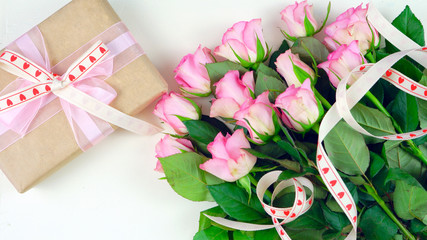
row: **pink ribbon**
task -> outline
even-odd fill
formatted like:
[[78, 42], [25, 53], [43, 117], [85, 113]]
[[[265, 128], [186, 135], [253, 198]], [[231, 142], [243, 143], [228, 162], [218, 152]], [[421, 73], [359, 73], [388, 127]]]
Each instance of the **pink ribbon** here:
[[[72, 104], [61, 96], [61, 87], [74, 88], [89, 97], [82, 99], [97, 103], [109, 104], [117, 95], [114, 89], [103, 81], [144, 53], [142, 50], [122, 23], [117, 23], [90, 41], [75, 52], [51, 68], [42, 34], [36, 26], [7, 47], [0, 57], [4, 69], [20, 77], [13, 81], [0, 92], [0, 152], [42, 124], [62, 110], [64, 111], [79, 146], [83, 151], [88, 149], [114, 131], [108, 122], [93, 115], [82, 109], [83, 107]], [[82, 54], [93, 42], [105, 39], [109, 42], [105, 45], [100, 43], [89, 48], [89, 53]]]

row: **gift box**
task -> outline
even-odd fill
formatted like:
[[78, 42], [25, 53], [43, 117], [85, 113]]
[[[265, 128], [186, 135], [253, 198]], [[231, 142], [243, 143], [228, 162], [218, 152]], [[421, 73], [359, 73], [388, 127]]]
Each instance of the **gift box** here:
[[[64, 112], [60, 111], [18, 140], [0, 152], [0, 167], [6, 176], [19, 192], [24, 192], [39, 182], [82, 152], [75, 138], [70, 125]], [[78, 57], [78, 54], [74, 54], [77, 50], [104, 32], [112, 26], [120, 22], [119, 18], [106, 0], [74, 0], [37, 26], [42, 34], [50, 61], [50, 65], [54, 66], [70, 55]], [[126, 114], [135, 115], [152, 102], [167, 90], [167, 85], [157, 70], [150, 61], [146, 55], [141, 55], [131, 61], [105, 80], [117, 92], [117, 96], [110, 105]], [[0, 69], [0, 91], [18, 77]], [[6, 138], [0, 136], [0, 142], [5, 143]], [[60, 99], [54, 99], [51, 104], [55, 104]]]

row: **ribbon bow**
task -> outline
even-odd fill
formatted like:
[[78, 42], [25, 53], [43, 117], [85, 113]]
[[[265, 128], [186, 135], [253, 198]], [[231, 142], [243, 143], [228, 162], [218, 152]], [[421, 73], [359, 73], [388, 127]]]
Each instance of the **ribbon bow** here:
[[[19, 77], [0, 92], [0, 135], [8, 131], [12, 131], [22, 137], [29, 132], [33, 124], [38, 121], [45, 121], [62, 108], [69, 122], [78, 145], [82, 150], [86, 150], [114, 131], [108, 122], [136, 133], [143, 134], [151, 134], [157, 132], [158, 128], [140, 120], [127, 115], [107, 105], [117, 96], [116, 91], [103, 80], [113, 74], [113, 57], [134, 44], [127, 32], [118, 37], [113, 45], [115, 53], [108, 57], [109, 49], [102, 41], [97, 42], [69, 66], [68, 70], [60, 76], [52, 73], [49, 60], [43, 43], [44, 52], [39, 50], [27, 34], [23, 36], [15, 42], [23, 54], [10, 50], [5, 50], [0, 56], [0, 68]], [[58, 96], [61, 108], [54, 108], [47, 106], [53, 102]], [[131, 39], [125, 43], [121, 43], [127, 39]], [[38, 119], [45, 114], [49, 115], [42, 118]]]

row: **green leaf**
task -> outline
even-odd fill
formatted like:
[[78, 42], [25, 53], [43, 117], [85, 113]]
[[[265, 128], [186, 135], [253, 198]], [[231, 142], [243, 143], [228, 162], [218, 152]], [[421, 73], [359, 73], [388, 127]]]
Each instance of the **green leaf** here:
[[273, 228], [273, 229], [264, 230], [255, 232], [255, 236], [254, 240], [280, 240], [280, 238], [278, 234], [277, 233], [276, 229]]
[[[384, 114], [378, 110], [373, 108], [368, 107], [361, 104], [357, 104], [351, 111], [352, 114], [356, 121], [366, 130], [372, 134], [379, 136], [392, 135], [396, 133], [394, 129], [393, 125], [390, 119]], [[384, 141], [380, 139], [370, 137], [365, 139], [369, 145], [371, 143], [376, 143]]]
[[323, 240], [322, 237], [322, 233], [327, 229], [318, 230], [308, 229], [303, 231], [299, 230], [288, 229], [286, 230], [291, 239], [294, 240]]
[[312, 206], [309, 211], [299, 217], [295, 220], [286, 224], [286, 227], [292, 229], [324, 229], [326, 226], [325, 221], [322, 210], [318, 201], [314, 201]]
[[244, 150], [260, 159], [267, 159], [275, 161], [280, 161], [280, 159], [275, 158], [268, 155], [255, 150], [256, 149], [246, 148]]
[[299, 153], [296, 148], [292, 146], [289, 142], [282, 140], [281, 140], [277, 142], [278, 146], [280, 147], [288, 153], [288, 154], [296, 159], [300, 159]]
[[410, 229], [408, 230], [414, 233], [418, 233], [422, 232], [427, 231], [427, 225], [423, 223], [417, 219], [413, 219], [410, 224]]
[[289, 47], [289, 46], [286, 39], [282, 41], [281, 45], [278, 50], [273, 53], [270, 58], [269, 65], [272, 69], [276, 70], [277, 68], [275, 64], [276, 61], [278, 56], [283, 53], [290, 48]]
[[424, 165], [416, 158], [409, 153], [404, 150], [400, 145], [400, 141], [386, 141], [384, 144], [384, 151], [387, 158], [388, 166], [391, 168], [399, 168], [407, 172], [416, 178], [423, 176], [426, 170]]
[[427, 206], [426, 202], [427, 196], [427, 191], [421, 187], [415, 186], [410, 185], [404, 181], [396, 181], [396, 187], [395, 191], [393, 195], [394, 209], [397, 215], [401, 218], [407, 220], [411, 220], [415, 218], [421, 221], [425, 224], [427, 224]]
[[276, 143], [284, 150], [294, 159], [298, 161], [301, 165], [306, 166], [306, 161], [303, 160], [300, 154], [299, 148], [295, 147], [292, 146], [289, 142], [282, 140], [281, 140]]
[[228, 133], [231, 134], [232, 134], [232, 131], [221, 121], [215, 118], [212, 118], [206, 115], [202, 115], [201, 120], [206, 122], [210, 124], [220, 130], [224, 136]]
[[[418, 114], [420, 123], [420, 127], [424, 129], [427, 128], [427, 101], [419, 98], [417, 98], [418, 110]], [[427, 76], [425, 75], [423, 75], [423, 76], [419, 83], [424, 85], [427, 86]]]
[[255, 95], [257, 96], [261, 94], [266, 91], [269, 91], [269, 98], [271, 102], [274, 102], [278, 95], [286, 90], [286, 85], [281, 79], [270, 76], [262, 72], [258, 72], [257, 75], [255, 86]]
[[371, 178], [375, 177], [384, 166], [385, 164], [385, 160], [379, 155], [371, 151], [370, 150], [370, 154], [371, 162], [369, 170], [369, 174]]
[[219, 217], [226, 217], [226, 213], [218, 206], [200, 212], [199, 223], [199, 229], [197, 230], [201, 231], [206, 229], [213, 225], [214, 225], [218, 224], [214, 222], [205, 216], [205, 214], [210, 216]]
[[287, 180], [293, 178], [302, 176], [306, 174], [305, 172], [300, 173], [290, 170], [285, 170], [279, 175], [278, 180], [278, 181]]
[[344, 213], [337, 213], [328, 208], [325, 203], [321, 202], [321, 206], [323, 213], [325, 219], [327, 224], [336, 230], [340, 231], [345, 227], [350, 224], [350, 222]]
[[398, 234], [394, 236], [393, 239], [394, 240], [403, 240], [403, 235]]
[[344, 122], [340, 122], [331, 130], [325, 139], [325, 147], [330, 158], [335, 167], [341, 171], [347, 174], [352, 175], [362, 175], [367, 169], [369, 165], [370, 160], [369, 151], [366, 145], [362, 135], [354, 130]]
[[327, 231], [323, 232], [322, 236], [323, 240], [343, 240], [347, 237], [340, 232], [342, 231], [337, 231], [332, 229], [328, 229]]
[[[393, 187], [391, 182], [385, 182], [388, 174], [388, 168], [386, 167], [380, 170], [376, 176], [371, 179], [373, 180], [371, 180], [375, 187], [379, 195], [382, 196], [388, 193], [391, 193], [392, 191], [392, 187]], [[364, 196], [367, 201], [373, 201], [373, 198], [369, 195], [365, 194], [367, 195]]]
[[398, 168], [390, 168], [389, 170], [386, 178], [384, 184], [386, 184], [390, 181], [403, 181], [412, 186], [422, 187], [421, 185], [416, 179], [406, 172]]
[[254, 236], [253, 232], [248, 232], [238, 231], [234, 231], [233, 234], [233, 240], [254, 240], [253, 234]]
[[334, 198], [330, 195], [329, 195], [327, 200], [326, 202], [326, 206], [334, 212], [340, 213], [344, 212], [343, 211], [339, 205]]
[[407, 132], [416, 130], [419, 122], [418, 115], [418, 108], [417, 103], [415, 97], [404, 92], [400, 91], [396, 95], [394, 100], [387, 106], [387, 109], [401, 127], [403, 132]]
[[256, 145], [254, 149], [258, 152], [262, 153], [270, 157], [276, 159], [278, 159], [287, 153], [274, 142], [268, 142], [267, 144], [261, 145]]
[[238, 186], [239, 186], [244, 189], [245, 189], [249, 196], [249, 199], [251, 199], [252, 192], [250, 179], [248, 175], [247, 175], [243, 177], [239, 179], [238, 178], [237, 184], [238, 182]]
[[[424, 33], [423, 26], [419, 19], [416, 18], [416, 17], [408, 6], [400, 13], [400, 15], [393, 20], [392, 25], [395, 27], [405, 35], [421, 46], [425, 46]], [[391, 44], [390, 42], [386, 41], [386, 49], [388, 53], [393, 53], [399, 51], [396, 47]]]
[[327, 61], [327, 57], [329, 54], [329, 52], [323, 44], [318, 40], [312, 37], [304, 37], [302, 38], [298, 38], [298, 39], [291, 48], [292, 53], [295, 54], [299, 54], [300, 59], [308, 65], [310, 66], [314, 63], [313, 62], [310, 55], [307, 52], [302, 46], [303, 43], [306, 46], [313, 56], [317, 63], [321, 63], [322, 62]]
[[358, 204], [359, 200], [358, 192], [357, 189], [358, 189], [355, 184], [349, 181], [345, 181], [345, 183], [349, 191], [353, 198], [356, 205]]
[[281, 79], [281, 77], [274, 69], [269, 67], [262, 63], [258, 66], [257, 72], [256, 70], [257, 74], [260, 72], [261, 72], [268, 76], [275, 77], [273, 78]]
[[360, 219], [360, 223], [359, 225], [363, 232], [367, 240], [390, 240], [397, 233], [398, 229], [397, 225], [390, 219], [378, 205], [376, 205], [368, 209], [364, 212]]
[[205, 66], [208, 72], [208, 74], [212, 84], [216, 83], [217, 82], [222, 78], [223, 78], [226, 73], [232, 70], [237, 70], [241, 73], [239, 74], [242, 75], [248, 70], [243, 67], [240, 64], [229, 61], [221, 61], [223, 62], [209, 63], [205, 65]]
[[197, 232], [194, 237], [193, 240], [229, 240], [228, 235], [228, 231], [212, 226], [204, 230]]
[[221, 179], [207, 172], [204, 172], [205, 178], [207, 185], [214, 185], [224, 183], [224, 180]]
[[187, 127], [189, 134], [190, 137], [195, 140], [205, 144], [208, 144], [213, 141], [216, 136], [220, 131], [219, 129], [213, 126], [209, 123], [201, 120], [189, 120], [183, 122], [186, 127]]
[[204, 173], [198, 166], [203, 163], [203, 157], [193, 152], [187, 152], [173, 155], [163, 158], [159, 158], [165, 173], [165, 175], [169, 184], [174, 190], [178, 194], [187, 199], [194, 201], [201, 201], [212, 200], [206, 185]]
[[242, 221], [251, 221], [261, 219], [265, 217], [265, 213], [261, 205], [261, 204], [257, 198], [252, 198], [249, 200], [248, 196], [245, 190], [232, 183], [223, 183], [223, 184], [208, 186], [209, 191], [215, 200], [224, 211], [231, 217], [237, 220]]

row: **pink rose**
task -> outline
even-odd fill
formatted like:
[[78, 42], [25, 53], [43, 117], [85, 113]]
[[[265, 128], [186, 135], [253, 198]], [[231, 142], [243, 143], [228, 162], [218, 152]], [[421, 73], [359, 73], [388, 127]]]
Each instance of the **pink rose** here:
[[319, 118], [320, 114], [323, 109], [319, 110], [321, 106], [317, 101], [311, 88], [311, 84], [309, 79], [306, 79], [300, 87], [296, 87], [292, 85], [286, 89], [286, 91], [280, 94], [276, 99], [275, 106], [283, 111], [282, 120], [287, 127], [296, 131], [300, 132], [304, 132], [308, 130], [316, 123]]
[[214, 141], [209, 144], [207, 147], [213, 158], [200, 165], [200, 168], [216, 176], [217, 177], [229, 182], [233, 182], [248, 174], [255, 164], [257, 159], [257, 158], [243, 149], [251, 147], [242, 129], [238, 129], [231, 135], [228, 134], [224, 137], [221, 132], [215, 137]]
[[192, 95], [204, 97], [204, 96], [208, 96], [211, 92], [210, 84], [211, 84], [210, 80], [205, 64], [214, 62], [210, 49], [206, 48], [202, 48], [200, 44], [194, 54], [189, 54], [183, 57], [181, 61], [174, 71], [176, 73], [175, 78], [181, 89], [185, 95]]
[[[328, 55], [328, 61], [322, 63], [317, 66], [325, 70], [332, 84], [337, 87], [340, 80], [345, 77], [348, 73], [356, 67], [367, 62], [360, 52], [357, 41], [353, 41], [348, 45], [344, 44], [340, 46], [333, 52]], [[352, 74], [352, 77], [348, 83], [350, 85], [356, 81], [361, 75], [356, 74]]]
[[368, 8], [368, 3], [366, 8], [362, 8], [362, 4], [355, 8], [351, 8], [337, 17], [336, 21], [331, 24], [325, 28], [325, 33], [327, 36], [324, 40], [325, 45], [331, 50], [336, 50], [340, 45], [345, 44], [349, 44], [354, 40], [358, 40], [358, 45], [361, 52], [365, 54], [370, 47], [372, 39], [372, 35], [371, 28], [374, 34], [374, 46], [377, 46], [379, 43], [379, 37], [378, 33], [366, 20], [366, 16]]
[[210, 117], [214, 117], [219, 116], [226, 118], [233, 118], [234, 114], [239, 110], [241, 105], [246, 101], [253, 98], [251, 92], [254, 93], [254, 85], [255, 85], [252, 71], [244, 74], [240, 80], [239, 76], [239, 72], [236, 70], [229, 72], [225, 74], [223, 78], [215, 84], [216, 88], [216, 99], [212, 99], [212, 104], [210, 112]]
[[[313, 5], [308, 5], [306, 0], [299, 3], [295, 1], [295, 4], [289, 6], [280, 12], [282, 20], [285, 22], [285, 28], [284, 30], [287, 35], [294, 38], [304, 37], [308, 36], [312, 36], [319, 28], [317, 23], [313, 16]], [[305, 24], [305, 20], [307, 17], [307, 24]]]
[[262, 144], [269, 140], [277, 133], [278, 129], [274, 122], [273, 117], [273, 107], [268, 98], [268, 91], [261, 94], [254, 100], [247, 101], [242, 105], [240, 110], [236, 112], [233, 118], [237, 120], [236, 124], [240, 126], [244, 127], [249, 131], [251, 138], [254, 142]]
[[155, 108], [153, 113], [160, 118], [163, 122], [167, 124], [178, 134], [183, 135], [188, 133], [187, 129], [181, 120], [177, 116], [189, 119], [197, 120], [201, 118], [201, 114], [200, 109], [193, 101], [178, 94], [174, 92], [170, 92], [169, 94], [164, 94], [161, 99], [157, 104]]
[[[254, 19], [248, 22], [242, 21], [237, 23], [232, 26], [223, 36], [222, 41], [222, 45], [215, 48], [214, 52], [215, 54], [226, 58], [232, 61], [240, 63], [245, 67], [249, 67], [253, 65], [253, 63], [262, 62], [268, 58], [268, 51], [266, 43], [263, 36], [261, 24], [261, 19]], [[261, 44], [259, 47], [257, 44], [257, 38]]]
[[[156, 158], [162, 158], [170, 156], [176, 154], [186, 152], [194, 152], [194, 149], [191, 142], [189, 140], [185, 139], [180, 139], [174, 138], [169, 135], [165, 135], [155, 146]], [[156, 166], [155, 170], [159, 172], [163, 172], [163, 169], [161, 164], [158, 160]]]
[[290, 49], [284, 53], [280, 54], [275, 63], [277, 70], [284, 78], [288, 86], [294, 85], [295, 87], [299, 87], [304, 80], [308, 78], [313, 82], [315, 78], [315, 74], [313, 70], [306, 64], [302, 61], [300, 59], [298, 54], [292, 54]]

